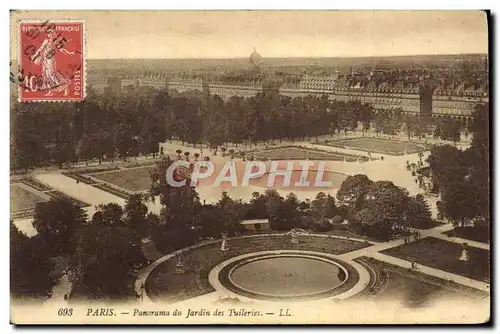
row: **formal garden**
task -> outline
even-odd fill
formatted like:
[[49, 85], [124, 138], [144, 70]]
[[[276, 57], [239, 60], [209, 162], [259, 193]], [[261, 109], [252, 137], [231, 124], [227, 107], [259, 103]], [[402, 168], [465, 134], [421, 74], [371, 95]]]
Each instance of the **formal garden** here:
[[421, 152], [429, 149], [426, 144], [421, 143], [405, 141], [378, 138], [368, 137], [360, 137], [356, 138], [351, 138], [324, 142], [323, 145], [367, 152], [392, 155], [401, 155]]

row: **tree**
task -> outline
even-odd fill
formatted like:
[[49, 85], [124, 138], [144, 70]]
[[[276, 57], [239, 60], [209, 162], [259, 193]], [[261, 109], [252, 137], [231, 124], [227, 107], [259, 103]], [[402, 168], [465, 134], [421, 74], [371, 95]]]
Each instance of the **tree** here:
[[201, 237], [214, 237], [216, 238], [221, 236], [221, 233], [227, 233], [225, 225], [224, 217], [224, 213], [220, 207], [212, 205], [204, 205], [201, 210], [197, 218], [197, 226], [199, 229], [199, 233]]
[[467, 175], [468, 169], [466, 158], [466, 155], [455, 147], [450, 145], [443, 145], [441, 146], [436, 146], [431, 149], [431, 153], [427, 159], [430, 168], [433, 181], [437, 186], [441, 190], [452, 184], [462, 179]]
[[15, 298], [29, 298], [50, 297], [52, 288], [55, 283], [50, 274], [53, 269], [54, 265], [50, 259], [50, 255], [44, 247], [39, 238], [30, 238], [18, 230], [11, 220], [10, 225], [10, 289], [11, 295]]
[[80, 231], [74, 256], [72, 259], [72, 271], [82, 273], [73, 284], [79, 287], [86, 296], [92, 299], [115, 299], [125, 297], [130, 294], [129, 280], [128, 275], [133, 268], [141, 265], [144, 261], [140, 245], [137, 241], [135, 235], [132, 231], [125, 227], [98, 226], [93, 224], [86, 227]]
[[221, 198], [215, 206], [220, 209], [224, 223], [225, 232], [230, 233], [241, 231], [241, 227], [240, 222], [242, 218], [244, 209], [243, 204], [239, 201], [235, 201], [229, 197], [225, 191], [221, 194]]
[[353, 176], [348, 176], [343, 182], [336, 196], [338, 201], [340, 205], [344, 205], [348, 207], [352, 210], [359, 210], [364, 204], [365, 198], [373, 183], [366, 175], [362, 174], [358, 174]]
[[79, 159], [83, 159], [85, 162], [87, 166], [88, 164], [88, 160], [92, 159], [91, 141], [90, 140], [87, 135], [85, 135], [80, 138], [76, 150], [76, 155], [77, 155]]
[[133, 141], [132, 138], [132, 131], [129, 124], [125, 123], [120, 123], [115, 126], [113, 130], [114, 134], [113, 139], [114, 145], [123, 161], [125, 161], [130, 149], [132, 148]]
[[481, 214], [480, 206], [477, 200], [479, 197], [478, 188], [473, 185], [470, 181], [465, 180], [454, 183], [453, 186], [446, 187], [442, 193], [441, 199], [443, 212], [444, 216], [454, 223], [463, 227], [469, 225], [473, 219]]
[[369, 226], [372, 234], [377, 237], [384, 239], [388, 238], [392, 229], [396, 227], [405, 225], [405, 211], [407, 210], [409, 198], [407, 191], [394, 185], [391, 181], [379, 181], [372, 184], [366, 196], [366, 201], [361, 209], [356, 215], [356, 219], [364, 224]]
[[92, 218], [92, 224], [103, 226], [112, 227], [124, 226], [123, 217], [123, 208], [119, 204], [113, 203], [106, 204], [101, 204], [97, 206], [97, 210], [94, 214]]
[[[179, 187], [175, 187], [168, 184], [165, 176], [167, 170], [173, 162], [168, 156], [167, 156], [156, 163], [156, 167], [151, 173], [151, 186], [149, 196], [153, 199], [158, 195], [163, 206], [161, 211], [160, 222], [165, 224], [160, 224], [153, 228], [152, 233], [152, 238], [158, 249], [162, 252], [167, 253], [192, 244], [196, 239], [196, 234], [195, 229], [198, 222], [196, 218], [200, 214], [201, 205], [199, 200], [199, 196], [194, 187], [190, 186], [189, 172], [182, 173], [182, 178], [186, 180], [186, 185]], [[179, 174], [174, 171], [174, 177]]]
[[33, 224], [38, 233], [43, 246], [48, 248], [52, 256], [70, 253], [74, 250], [74, 243], [75, 231], [86, 223], [87, 215], [82, 209], [75, 205], [71, 201], [64, 199], [51, 199], [50, 201], [42, 203], [38, 203], [35, 209]]
[[317, 219], [322, 218], [320, 219], [324, 218], [324, 211], [326, 204], [326, 199], [327, 197], [325, 193], [321, 192], [319, 192], [311, 203], [311, 212], [315, 217]]
[[489, 104], [478, 104], [473, 115], [473, 119], [469, 126], [469, 130], [472, 134], [473, 137], [470, 149], [466, 151], [470, 160], [470, 182], [474, 184], [477, 188], [477, 199], [481, 214], [488, 222], [490, 219], [490, 170], [489, 119]]
[[268, 217], [271, 228], [275, 230], [287, 230], [287, 226], [284, 220], [284, 200], [275, 189], [270, 189], [265, 191], [266, 205], [266, 213]]
[[335, 203], [335, 198], [328, 194], [326, 199], [324, 209], [323, 208], [323, 213], [324, 217], [330, 219], [334, 217], [339, 213]]
[[125, 225], [140, 237], [144, 237], [151, 228], [150, 223], [147, 216], [148, 212], [148, 208], [146, 204], [145, 205], [146, 196], [139, 194], [132, 194], [126, 202], [123, 212]]
[[295, 227], [300, 227], [301, 222], [297, 210], [299, 206], [299, 202], [296, 195], [293, 193], [289, 193], [285, 199], [283, 206], [283, 210], [285, 225], [286, 229], [291, 229]]
[[177, 225], [175, 226], [168, 226], [168, 224], [163, 224], [156, 226], [153, 230], [151, 237], [156, 247], [160, 252], [164, 254], [168, 254], [180, 249], [187, 247], [193, 244], [197, 241], [197, 234], [195, 230], [186, 226]]
[[418, 135], [417, 132], [418, 132], [419, 124], [418, 116], [412, 115], [405, 115], [404, 118], [404, 125], [408, 136], [408, 140], [412, 140], [411, 139], [413, 135]]
[[20, 133], [16, 134], [12, 142], [12, 149], [15, 154], [13, 156], [13, 163], [16, 168], [23, 169], [27, 172], [29, 168], [36, 166], [43, 158], [43, 154], [46, 148], [42, 144], [41, 137], [31, 131], [27, 130], [27, 133], [23, 134]]
[[316, 219], [322, 218], [326, 218], [330, 219], [334, 217], [337, 213], [337, 209], [335, 203], [335, 199], [331, 195], [327, 195], [323, 192], [319, 192], [316, 197], [311, 203], [311, 212]]
[[405, 214], [406, 218], [407, 225], [416, 228], [425, 228], [432, 220], [431, 216], [431, 212], [429, 206], [422, 195], [420, 193], [414, 197], [410, 197], [408, 202], [408, 206]]
[[455, 143], [460, 140], [460, 134], [462, 126], [459, 120], [449, 119], [445, 121], [444, 120], [441, 126], [440, 138], [444, 140], [449, 140], [454, 142]]
[[266, 196], [257, 192], [253, 192], [255, 193], [252, 193], [252, 197], [247, 205], [246, 204], [245, 211], [245, 218], [248, 219], [261, 219], [266, 218], [266, 203], [267, 199]]

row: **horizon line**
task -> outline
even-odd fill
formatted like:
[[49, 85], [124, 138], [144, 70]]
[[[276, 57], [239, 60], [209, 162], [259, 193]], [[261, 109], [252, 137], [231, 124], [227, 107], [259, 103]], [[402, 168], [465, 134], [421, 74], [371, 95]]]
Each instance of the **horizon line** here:
[[[364, 58], [368, 59], [379, 58], [390, 58], [413, 57], [429, 57], [452, 56], [484, 56], [489, 57], [489, 52], [484, 53], [459, 53], [425, 54], [417, 54], [395, 55], [389, 55], [383, 56], [379, 55], [371, 56], [293, 56], [271, 57], [262, 57], [263, 61], [263, 65], [265, 65], [265, 60], [280, 59], [349, 59]], [[239, 56], [228, 58], [212, 57], [196, 58], [192, 57], [180, 58], [163, 58], [155, 57], [133, 58], [93, 58], [85, 57], [86, 60], [159, 60], [233, 60], [246, 59], [248, 60], [249, 56]], [[9, 61], [13, 62], [17, 62], [18, 59], [14, 58]]]
[[[336, 58], [385, 58], [408, 57], [436, 56], [488, 56], [488, 52], [477, 52], [475, 53], [459, 53], [415, 54], [388, 55], [358, 56], [292, 56], [262, 57], [262, 59], [303, 59]], [[202, 57], [198, 58], [194, 57], [174, 58], [149, 57], [139, 58], [85, 58], [88, 60], [120, 60], [124, 59], [131, 60], [195, 60], [203, 59], [218, 60], [245, 59], [248, 59], [250, 56], [237, 56], [233, 57]]]

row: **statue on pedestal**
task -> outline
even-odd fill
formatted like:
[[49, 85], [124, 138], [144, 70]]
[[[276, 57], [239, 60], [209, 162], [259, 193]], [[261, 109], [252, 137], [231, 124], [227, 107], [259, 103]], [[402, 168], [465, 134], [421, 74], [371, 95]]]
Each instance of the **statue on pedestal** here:
[[469, 261], [469, 256], [467, 248], [468, 244], [464, 242], [462, 252], [460, 257], [459, 260], [464, 261]]
[[223, 252], [228, 250], [229, 249], [227, 245], [227, 239], [226, 241], [227, 235], [227, 233], [222, 233], [222, 239], [223, 237], [220, 250], [223, 251]]
[[186, 271], [184, 262], [181, 256], [179, 256], [178, 259], [176, 266], [176, 273], [180, 274], [184, 274], [185, 272]]

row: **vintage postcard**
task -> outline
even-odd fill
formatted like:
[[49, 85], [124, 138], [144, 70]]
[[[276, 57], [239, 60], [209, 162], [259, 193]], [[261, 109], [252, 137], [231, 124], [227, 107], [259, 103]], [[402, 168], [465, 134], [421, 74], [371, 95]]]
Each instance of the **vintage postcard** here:
[[482, 324], [490, 321], [490, 92], [488, 40], [489, 13], [479, 11], [11, 11], [10, 210], [10, 275], [11, 323], [19, 324]]

